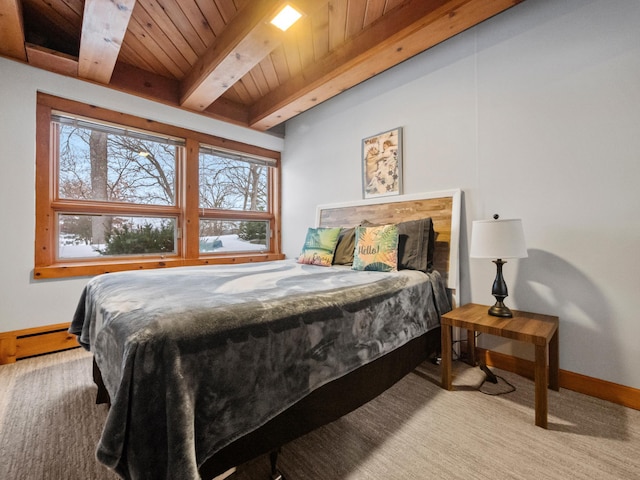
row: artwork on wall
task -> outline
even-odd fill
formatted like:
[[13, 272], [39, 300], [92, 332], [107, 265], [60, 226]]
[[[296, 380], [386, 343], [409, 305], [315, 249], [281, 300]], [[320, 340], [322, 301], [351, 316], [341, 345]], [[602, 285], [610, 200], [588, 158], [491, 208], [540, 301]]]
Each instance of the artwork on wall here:
[[362, 164], [363, 186], [363, 198], [369, 198], [393, 195], [398, 195], [402, 193], [402, 127], [393, 129], [362, 139]]

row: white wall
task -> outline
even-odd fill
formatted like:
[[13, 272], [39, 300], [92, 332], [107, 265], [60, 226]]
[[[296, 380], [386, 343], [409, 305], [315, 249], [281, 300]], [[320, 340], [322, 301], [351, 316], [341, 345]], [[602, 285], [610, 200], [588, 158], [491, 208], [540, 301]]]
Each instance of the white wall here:
[[35, 124], [36, 92], [40, 91], [138, 116], [275, 150], [282, 150], [284, 141], [280, 138], [228, 124], [104, 88], [99, 86], [35, 69], [20, 63], [0, 58], [0, 230], [0, 250], [2, 257], [0, 264], [0, 332], [71, 321], [81, 291], [88, 278], [56, 280], [33, 280], [35, 215]]
[[[463, 188], [462, 275], [461, 302], [494, 303], [490, 291], [496, 267], [489, 261], [467, 259], [471, 220], [490, 218], [493, 213], [523, 219], [530, 257], [508, 262], [504, 270], [510, 294], [506, 303], [515, 308], [560, 316], [560, 368], [640, 389], [640, 316], [640, 83], [640, 2], [625, 0], [529, 0], [289, 121], [283, 158], [283, 247], [289, 257], [298, 255], [307, 227], [314, 223], [316, 204], [348, 201], [361, 198], [360, 139], [397, 126], [404, 126], [404, 192], [409, 193], [456, 188]], [[489, 337], [483, 345], [532, 359], [532, 349]]]

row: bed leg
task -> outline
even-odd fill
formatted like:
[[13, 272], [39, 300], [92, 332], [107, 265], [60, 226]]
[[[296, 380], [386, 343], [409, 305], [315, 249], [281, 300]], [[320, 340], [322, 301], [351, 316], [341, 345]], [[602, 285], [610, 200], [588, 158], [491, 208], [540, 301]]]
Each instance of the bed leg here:
[[93, 379], [98, 389], [96, 396], [96, 404], [106, 404], [110, 407], [111, 406], [110, 397], [106, 388], [103, 381], [101, 373], [98, 366], [93, 358]]
[[271, 471], [271, 480], [285, 480], [283, 475], [281, 473], [277, 468], [277, 461], [280, 449], [276, 449], [270, 453]]

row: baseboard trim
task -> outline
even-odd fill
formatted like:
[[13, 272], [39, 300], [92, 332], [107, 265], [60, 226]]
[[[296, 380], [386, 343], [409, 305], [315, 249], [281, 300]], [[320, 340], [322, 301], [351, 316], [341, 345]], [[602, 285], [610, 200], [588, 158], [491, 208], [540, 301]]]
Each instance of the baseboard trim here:
[[[560, 387], [564, 388], [631, 408], [640, 410], [640, 390], [622, 385], [560, 369], [559, 376]], [[534, 379], [534, 362], [509, 355], [480, 348], [476, 348], [477, 359], [488, 365], [518, 374], [531, 379]]]
[[0, 365], [4, 364], [13, 363], [18, 360], [44, 354], [76, 348], [80, 346], [77, 341], [76, 336], [69, 333], [68, 330], [70, 323], [63, 323], [59, 324], [51, 325], [46, 326], [0, 333]]

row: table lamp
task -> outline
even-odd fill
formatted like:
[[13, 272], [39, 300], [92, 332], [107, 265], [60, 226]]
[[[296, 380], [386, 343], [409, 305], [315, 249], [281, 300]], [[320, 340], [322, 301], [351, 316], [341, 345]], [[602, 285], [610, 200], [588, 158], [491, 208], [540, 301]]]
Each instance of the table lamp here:
[[502, 268], [505, 258], [524, 258], [528, 256], [525, 244], [523, 229], [521, 219], [502, 219], [496, 214], [492, 220], [485, 220], [473, 221], [470, 254], [470, 258], [488, 258], [493, 260], [497, 267], [497, 272], [492, 289], [492, 295], [496, 298], [496, 302], [488, 311], [489, 315], [500, 317], [511, 318], [513, 315], [510, 309], [504, 305], [503, 301], [508, 295], [507, 286], [502, 275]]

